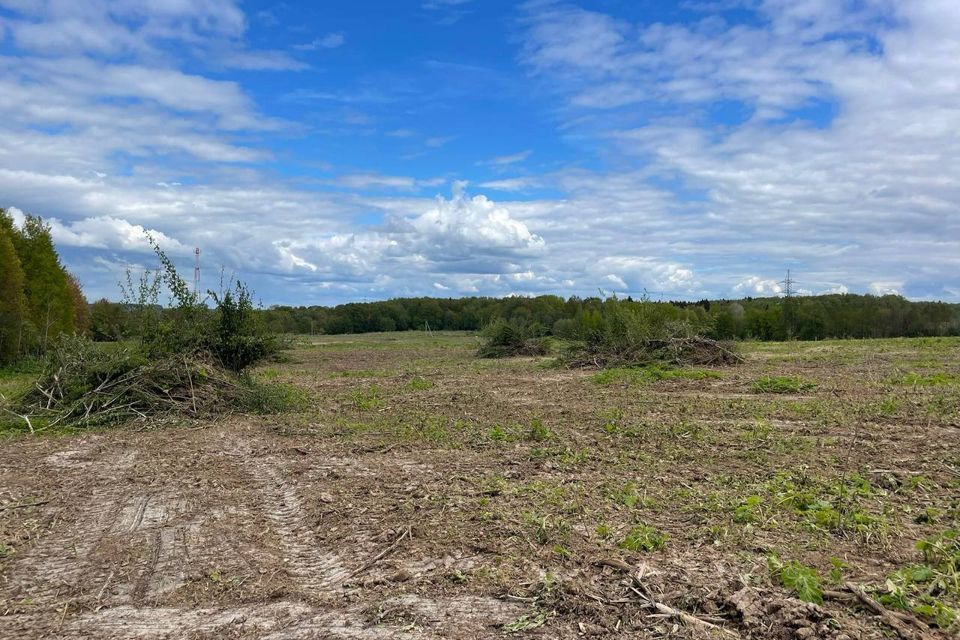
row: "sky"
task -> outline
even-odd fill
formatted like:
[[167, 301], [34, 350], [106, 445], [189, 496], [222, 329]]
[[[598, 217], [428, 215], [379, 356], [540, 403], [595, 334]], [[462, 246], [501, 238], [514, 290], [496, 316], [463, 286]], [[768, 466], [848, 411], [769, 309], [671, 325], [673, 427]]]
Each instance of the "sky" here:
[[201, 249], [201, 288], [218, 288], [222, 277], [246, 280], [264, 304], [322, 305], [405, 296], [648, 294], [657, 300], [779, 295], [788, 268], [800, 293], [896, 293], [911, 298], [960, 302], [960, 7], [955, 0], [606, 0], [508, 2], [499, 0], [250, 0], [0, 0], [0, 204], [19, 219], [26, 211], [48, 221], [65, 264], [80, 280], [88, 298], [118, 298], [123, 273], [157, 268], [144, 234], [149, 231], [191, 280], [195, 246]]

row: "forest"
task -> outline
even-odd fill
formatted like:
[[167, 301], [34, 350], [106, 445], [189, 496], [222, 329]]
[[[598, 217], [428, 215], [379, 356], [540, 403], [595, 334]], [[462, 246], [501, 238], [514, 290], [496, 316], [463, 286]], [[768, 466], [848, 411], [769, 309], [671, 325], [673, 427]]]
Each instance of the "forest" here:
[[[747, 339], [780, 341], [789, 339], [814, 340], [837, 338], [874, 338], [960, 335], [960, 305], [937, 302], [913, 302], [896, 295], [877, 296], [849, 294], [784, 298], [759, 298], [690, 302], [655, 302], [625, 299], [629, 303], [656, 305], [665, 314], [678, 321], [687, 321], [706, 334], [718, 339]], [[541, 334], [564, 338], [573, 336], [579, 328], [599, 323], [603, 297], [584, 298], [547, 295], [535, 297], [482, 298], [403, 298], [379, 302], [346, 304], [333, 307], [298, 307], [276, 306], [264, 311], [268, 325], [277, 332], [308, 334], [333, 334], [415, 330], [478, 330], [499, 317], [517, 325], [535, 325]], [[107, 310], [98, 311], [95, 304], [95, 317]]]

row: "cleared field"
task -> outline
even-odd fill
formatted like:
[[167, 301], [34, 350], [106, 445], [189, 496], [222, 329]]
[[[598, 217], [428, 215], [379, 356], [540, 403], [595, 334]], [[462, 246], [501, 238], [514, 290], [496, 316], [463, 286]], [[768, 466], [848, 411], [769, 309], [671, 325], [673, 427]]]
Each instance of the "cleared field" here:
[[[287, 361], [258, 369], [256, 376], [283, 385], [295, 408], [276, 415], [226, 416], [212, 422], [130, 427], [34, 437], [9, 433], [0, 446], [0, 638], [310, 638], [687, 637], [822, 638], [956, 637], [958, 627], [945, 628], [958, 605], [960, 582], [947, 532], [960, 526], [960, 340], [930, 339], [745, 345], [746, 363], [729, 368], [584, 371], [552, 368], [548, 359], [478, 360], [475, 339], [466, 335], [409, 333], [301, 338]], [[880, 616], [842, 586], [863, 585], [891, 611], [909, 603], [921, 614]], [[30, 380], [21, 375], [0, 380], [5, 394]], [[683, 612], [724, 631], [680, 619]]]

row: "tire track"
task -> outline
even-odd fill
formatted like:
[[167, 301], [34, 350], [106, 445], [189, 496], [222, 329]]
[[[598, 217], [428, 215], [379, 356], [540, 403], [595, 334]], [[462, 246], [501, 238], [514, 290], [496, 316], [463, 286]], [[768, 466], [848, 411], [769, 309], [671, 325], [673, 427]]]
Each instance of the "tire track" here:
[[244, 457], [248, 473], [255, 481], [259, 489], [263, 513], [279, 540], [286, 572], [294, 581], [297, 588], [306, 596], [317, 598], [332, 593], [341, 580], [349, 576], [349, 571], [343, 564], [338, 553], [323, 550], [313, 531], [308, 525], [302, 501], [295, 487], [287, 481], [275, 461], [251, 455]]

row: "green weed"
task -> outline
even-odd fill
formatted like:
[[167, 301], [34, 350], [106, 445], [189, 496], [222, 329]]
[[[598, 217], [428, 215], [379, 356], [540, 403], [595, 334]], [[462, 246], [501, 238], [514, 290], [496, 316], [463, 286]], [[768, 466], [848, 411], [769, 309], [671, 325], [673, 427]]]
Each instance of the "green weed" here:
[[267, 384], [251, 383], [248, 393], [242, 396], [241, 406], [245, 411], [256, 414], [273, 415], [295, 410], [302, 408], [309, 403], [309, 396], [305, 391], [291, 384], [279, 383]]
[[525, 438], [530, 441], [541, 442], [549, 440], [553, 437], [553, 432], [548, 427], [544, 425], [540, 419], [534, 417], [530, 422]]
[[819, 576], [815, 570], [796, 561], [783, 562], [775, 555], [771, 554], [768, 558], [768, 567], [772, 575], [776, 577], [785, 588], [792, 589], [800, 600], [818, 604], [823, 604], [823, 592], [821, 588]]
[[353, 391], [351, 398], [354, 406], [357, 410], [359, 416], [363, 411], [369, 411], [380, 407], [382, 403], [382, 393], [380, 387], [373, 385], [369, 387], [357, 389]]
[[960, 529], [948, 529], [941, 534], [919, 541], [916, 546], [923, 556], [923, 563], [903, 568], [888, 576], [884, 586], [884, 592], [878, 599], [886, 605], [912, 611], [941, 628], [945, 628], [960, 622]]
[[542, 626], [548, 620], [548, 614], [545, 612], [539, 612], [535, 614], [525, 614], [521, 616], [516, 620], [506, 623], [501, 628], [508, 633], [516, 633], [524, 631], [528, 631]]
[[665, 547], [668, 538], [666, 535], [659, 532], [654, 528], [641, 522], [633, 527], [619, 545], [619, 547], [633, 552], [643, 551], [650, 552], [659, 550]]

